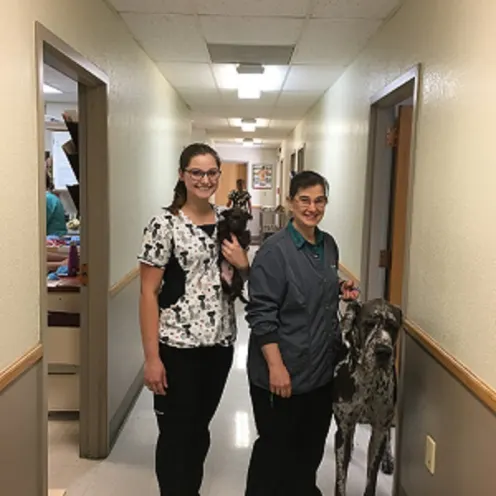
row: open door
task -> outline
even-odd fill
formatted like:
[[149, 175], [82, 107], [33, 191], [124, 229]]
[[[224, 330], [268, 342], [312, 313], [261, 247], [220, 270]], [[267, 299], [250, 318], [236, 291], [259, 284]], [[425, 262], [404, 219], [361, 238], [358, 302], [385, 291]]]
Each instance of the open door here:
[[404, 278], [406, 239], [408, 188], [409, 183], [413, 106], [409, 105], [399, 105], [397, 123], [392, 136], [394, 152], [394, 158], [391, 185], [391, 198], [388, 248], [387, 253], [384, 257], [386, 264], [386, 277], [385, 298], [395, 305], [402, 306], [402, 291]]
[[247, 176], [247, 167], [246, 163], [229, 162], [223, 162], [221, 167], [222, 173], [219, 180], [219, 184], [215, 196], [215, 205], [224, 206], [228, 203], [228, 196], [231, 191], [236, 188], [236, 181], [241, 178], [246, 184]]

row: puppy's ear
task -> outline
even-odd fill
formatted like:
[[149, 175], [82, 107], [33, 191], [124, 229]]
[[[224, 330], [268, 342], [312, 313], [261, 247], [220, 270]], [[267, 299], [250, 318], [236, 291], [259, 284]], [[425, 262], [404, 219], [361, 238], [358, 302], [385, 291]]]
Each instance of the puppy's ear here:
[[355, 300], [348, 303], [344, 314], [340, 324], [342, 337], [344, 345], [349, 349], [358, 349], [360, 346], [360, 339], [358, 327], [358, 319], [362, 308], [362, 304], [359, 301]]

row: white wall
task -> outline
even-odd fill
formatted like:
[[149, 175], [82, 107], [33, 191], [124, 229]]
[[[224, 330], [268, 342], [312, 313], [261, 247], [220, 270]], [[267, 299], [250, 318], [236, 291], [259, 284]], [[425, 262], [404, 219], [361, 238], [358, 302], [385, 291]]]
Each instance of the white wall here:
[[444, 347], [492, 386], [496, 387], [496, 231], [494, 227], [496, 176], [493, 140], [494, 129], [496, 72], [494, 54], [496, 2], [481, 0], [407, 0], [401, 9], [370, 42], [367, 47], [295, 131], [294, 140], [304, 139], [307, 146], [307, 162], [327, 176], [331, 184], [330, 202], [324, 226], [335, 235], [340, 246], [342, 262], [356, 274], [360, 274], [365, 178], [367, 154], [370, 97], [417, 63], [422, 62], [421, 92], [417, 134], [413, 199], [413, 220], [407, 292], [407, 317], [416, 322]]
[[35, 22], [39, 21], [106, 73], [110, 79], [109, 103], [110, 206], [111, 265], [109, 269], [111, 283], [115, 283], [136, 266], [136, 255], [143, 227], [149, 216], [170, 199], [181, 148], [189, 140], [191, 129], [186, 107], [152, 62], [133, 40], [123, 22], [100, 0], [71, 1], [63, 0], [3, 0], [0, 10], [0, 67], [9, 69], [3, 71], [0, 104], [4, 118], [0, 120], [2, 143], [0, 150], [0, 169], [4, 186], [0, 198], [0, 250], [2, 257], [0, 264], [0, 313], [2, 320], [0, 331], [0, 370], [18, 358], [39, 341], [39, 298], [38, 275], [40, 271], [38, 217], [38, 172], [37, 95], [35, 65]]
[[[276, 206], [276, 194], [277, 188], [276, 183], [278, 160], [277, 149], [236, 146], [228, 146], [219, 145], [215, 146], [223, 161], [230, 162], [228, 161], [248, 162], [247, 184], [247, 188], [252, 196], [252, 204], [256, 206]], [[273, 188], [270, 190], [257, 190], [252, 188], [252, 164], [271, 164], [273, 167]]]

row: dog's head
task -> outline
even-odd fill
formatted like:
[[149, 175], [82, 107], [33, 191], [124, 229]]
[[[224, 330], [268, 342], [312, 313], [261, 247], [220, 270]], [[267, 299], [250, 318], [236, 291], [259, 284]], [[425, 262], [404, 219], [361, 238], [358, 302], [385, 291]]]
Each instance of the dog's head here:
[[230, 232], [238, 236], [246, 230], [248, 221], [252, 219], [252, 216], [246, 211], [238, 207], [234, 207], [234, 208], [223, 211], [222, 215], [226, 221]]
[[392, 364], [395, 358], [394, 352], [399, 333], [403, 323], [403, 317], [401, 309], [383, 299], [375, 299], [363, 303], [357, 302], [352, 302], [348, 305], [341, 323], [341, 327], [344, 345], [362, 362], [371, 366], [387, 367]]

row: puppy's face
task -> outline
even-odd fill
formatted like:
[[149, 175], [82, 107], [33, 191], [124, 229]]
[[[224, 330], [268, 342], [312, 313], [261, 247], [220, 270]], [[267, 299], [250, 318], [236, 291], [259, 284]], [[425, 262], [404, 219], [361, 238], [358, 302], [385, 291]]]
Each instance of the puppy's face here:
[[388, 367], [393, 363], [395, 358], [394, 353], [395, 347], [402, 324], [403, 318], [401, 309], [382, 299], [376, 299], [352, 306], [347, 313], [347, 319], [344, 323], [343, 329], [345, 336], [351, 346], [355, 347], [357, 353], [365, 364], [371, 367]]
[[222, 213], [223, 217], [227, 220], [230, 232], [236, 234], [240, 234], [246, 230], [247, 225], [248, 221], [252, 219], [252, 216], [247, 212], [237, 207], [227, 210]]

